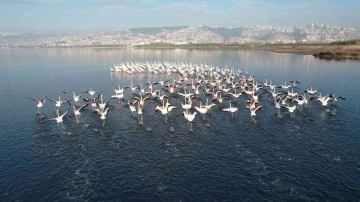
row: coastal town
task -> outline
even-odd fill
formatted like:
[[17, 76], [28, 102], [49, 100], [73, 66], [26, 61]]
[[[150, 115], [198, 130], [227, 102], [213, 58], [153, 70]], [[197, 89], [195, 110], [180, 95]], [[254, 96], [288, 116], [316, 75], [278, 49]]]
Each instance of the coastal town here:
[[106, 46], [129, 47], [152, 44], [171, 44], [175, 45], [194, 44], [207, 44], [211, 43], [222, 44], [238, 44], [261, 43], [265, 44], [278, 43], [326, 43], [360, 38], [360, 31], [352, 27], [348, 27], [332, 26], [321, 23], [313, 23], [303, 27], [295, 27], [291, 26], [283, 27], [279, 27], [267, 25], [260, 25], [237, 27], [209, 26], [193, 26], [171, 27], [149, 28], [141, 28], [114, 30], [110, 30], [101, 32], [67, 35], [56, 35], [36, 34], [20, 32], [0, 32], [0, 47], [5, 48], [32, 47], [101, 47]]

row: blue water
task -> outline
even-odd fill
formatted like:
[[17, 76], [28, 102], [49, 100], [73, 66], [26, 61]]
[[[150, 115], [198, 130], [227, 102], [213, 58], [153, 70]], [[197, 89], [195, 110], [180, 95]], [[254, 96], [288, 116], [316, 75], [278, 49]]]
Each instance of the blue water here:
[[[0, 201], [214, 201], [360, 201], [360, 146], [358, 90], [360, 86], [360, 63], [352, 61], [326, 61], [303, 55], [281, 54], [262, 51], [155, 50], [117, 49], [2, 49], [0, 53], [0, 90], [1, 94], [0, 117]], [[346, 101], [340, 100], [337, 104], [324, 108], [317, 102], [312, 102], [292, 117], [285, 111], [279, 119], [272, 103], [268, 102], [269, 94], [259, 99], [264, 108], [257, 112], [256, 123], [251, 121], [249, 113], [245, 108], [245, 96], [233, 103], [240, 108], [233, 118], [215, 106], [204, 122], [199, 115], [193, 123], [194, 132], [190, 132], [180, 109], [174, 109], [167, 125], [162, 114], [153, 111], [159, 103], [152, 100], [146, 103], [144, 114], [144, 126], [139, 125], [137, 118], [133, 118], [129, 109], [111, 102], [110, 110], [104, 128], [98, 116], [93, 114], [90, 107], [81, 113], [81, 123], [77, 124], [71, 111], [64, 119], [64, 129], [52, 121], [39, 122], [35, 103], [26, 97], [40, 98], [44, 96], [55, 99], [59, 96], [66, 99], [62, 91], [78, 92], [90, 89], [101, 90], [105, 98], [109, 98], [120, 83], [123, 88], [131, 82], [142, 84], [149, 80], [154, 81], [176, 76], [144, 74], [126, 75], [111, 73], [108, 67], [115, 63], [129, 61], [166, 61], [203, 63], [247, 70], [257, 81], [273, 80], [277, 85], [293, 79], [302, 81], [298, 91], [312, 87], [325, 94], [334, 93], [346, 97]], [[48, 118], [56, 116], [54, 103], [46, 102], [41, 112]], [[181, 97], [172, 97], [170, 102], [180, 107]], [[125, 92], [125, 99], [131, 98], [130, 92]], [[153, 131], [147, 132], [145, 127], [150, 127]], [[168, 130], [174, 126], [174, 133]]]

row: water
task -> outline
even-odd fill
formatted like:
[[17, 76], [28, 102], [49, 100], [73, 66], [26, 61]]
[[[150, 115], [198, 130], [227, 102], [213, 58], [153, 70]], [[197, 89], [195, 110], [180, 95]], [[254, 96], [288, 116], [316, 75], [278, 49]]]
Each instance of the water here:
[[[0, 197], [1, 201], [198, 201], [222, 200], [261, 201], [266, 199], [273, 201], [295, 200], [338, 201], [360, 201], [360, 150], [358, 125], [360, 108], [357, 102], [360, 76], [359, 63], [350, 61], [343, 62], [318, 60], [310, 56], [283, 54], [260, 51], [145, 50], [100, 49], [0, 49], [1, 108], [0, 125]], [[112, 103], [104, 129], [99, 118], [88, 109], [82, 112], [81, 123], [77, 124], [71, 111], [64, 121], [64, 128], [59, 127], [55, 122], [39, 122], [36, 111], [35, 103], [26, 97], [40, 98], [44, 96], [55, 99], [59, 96], [66, 98], [62, 91], [81, 92], [90, 88], [103, 91], [104, 98], [110, 97], [119, 84], [123, 87], [131, 82], [144, 84], [148, 79], [152, 81], [167, 79], [166, 75], [137, 74], [132, 76], [110, 73], [109, 66], [115, 62], [148, 61], [184, 61], [198, 63], [203, 62], [224, 67], [246, 69], [259, 81], [271, 78], [277, 85], [293, 79], [301, 81], [301, 90], [312, 86], [324, 94], [333, 93], [346, 97], [346, 101], [341, 100], [327, 111], [316, 102], [311, 103], [300, 113], [291, 118], [286, 112], [279, 119], [272, 104], [267, 101], [267, 95], [259, 100], [264, 107], [259, 111], [254, 124], [245, 108], [244, 97], [234, 104], [240, 108], [233, 118], [214, 107], [204, 122], [200, 116], [196, 117], [193, 126], [194, 131], [190, 132], [180, 109], [174, 109], [167, 125], [162, 114], [153, 112], [158, 103], [154, 101], [146, 102], [143, 126], [139, 125], [137, 118], [133, 118], [129, 109]], [[43, 112], [46, 117], [55, 117], [55, 105], [46, 101]], [[181, 98], [171, 98], [170, 102], [180, 106]], [[124, 98], [129, 99], [130, 95], [127, 91]], [[169, 131], [170, 126], [174, 128], [174, 132]]]

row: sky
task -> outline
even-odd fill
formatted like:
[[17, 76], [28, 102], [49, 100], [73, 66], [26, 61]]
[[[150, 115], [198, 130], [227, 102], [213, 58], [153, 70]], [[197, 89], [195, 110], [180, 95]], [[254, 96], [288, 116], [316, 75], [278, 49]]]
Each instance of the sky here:
[[310, 23], [317, 22], [332, 25], [360, 28], [360, 0], [354, 0], [174, 0], [170, 1], [164, 0], [0, 0], [0, 31], [40, 32], [55, 33], [76, 33], [147, 27], [182, 26], [204, 25], [209, 26], [228, 26], [232, 27], [254, 25], [293, 26], [305, 26]]

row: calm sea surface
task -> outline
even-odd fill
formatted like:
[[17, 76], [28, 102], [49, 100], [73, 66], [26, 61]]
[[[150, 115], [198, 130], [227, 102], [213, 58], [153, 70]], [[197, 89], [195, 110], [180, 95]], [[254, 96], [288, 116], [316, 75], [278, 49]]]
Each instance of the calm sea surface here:
[[[66, 49], [2, 49], [0, 53], [0, 88], [1, 96], [0, 113], [0, 201], [214, 201], [360, 201], [360, 114], [359, 96], [360, 63], [351, 61], [326, 61], [303, 55], [281, 54], [262, 51], [182, 50]], [[115, 63], [134, 61], [165, 61], [203, 63], [247, 71], [258, 81], [272, 80], [276, 85], [292, 79], [301, 81], [298, 91], [313, 87], [325, 95], [333, 92], [346, 98], [324, 109], [319, 102], [312, 102], [292, 117], [284, 111], [279, 118], [272, 103], [267, 100], [271, 95], [262, 96], [259, 103], [265, 107], [257, 113], [256, 122], [252, 122], [243, 97], [232, 103], [240, 108], [233, 118], [218, 107], [213, 108], [204, 121], [197, 115], [193, 124], [194, 131], [190, 132], [182, 114], [182, 109], [174, 109], [166, 125], [163, 115], [153, 110], [159, 103], [153, 100], [146, 101], [143, 126], [139, 124], [137, 118], [133, 118], [128, 107], [119, 105], [112, 101], [104, 128], [98, 116], [93, 114], [90, 108], [83, 110], [80, 123], [76, 124], [72, 111], [64, 118], [63, 129], [53, 121], [39, 121], [35, 102], [26, 97], [68, 98], [61, 91], [78, 93], [89, 89], [100, 90], [107, 100], [118, 85], [124, 87], [132, 82], [144, 85], [149, 79], [153, 81], [178, 78], [178, 75], [156, 75], [144, 73], [133, 75], [126, 75], [109, 72], [109, 66]], [[44, 116], [51, 118], [56, 116], [54, 104], [47, 101], [42, 110]], [[169, 101], [179, 107], [183, 99], [173, 96]], [[126, 90], [124, 99], [131, 99], [131, 93]], [[153, 131], [147, 132], [146, 127], [150, 127]], [[174, 132], [169, 131], [170, 126], [174, 128]], [[62, 111], [68, 108], [64, 105]]]

